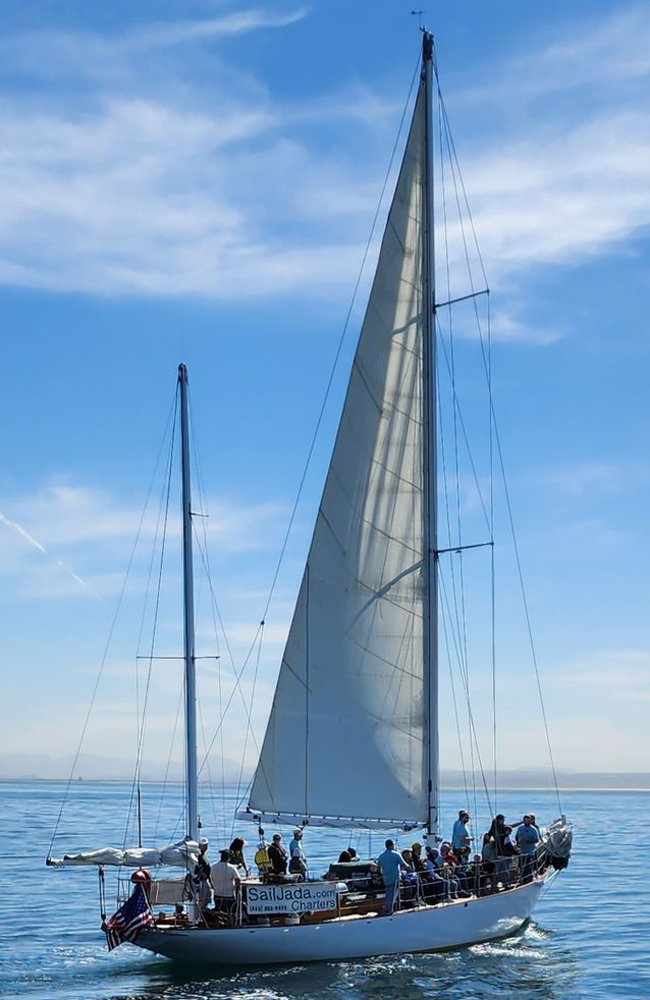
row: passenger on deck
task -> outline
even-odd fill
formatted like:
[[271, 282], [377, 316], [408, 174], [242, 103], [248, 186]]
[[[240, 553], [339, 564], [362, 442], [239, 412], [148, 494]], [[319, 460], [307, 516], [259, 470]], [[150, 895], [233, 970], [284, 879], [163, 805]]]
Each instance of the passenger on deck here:
[[449, 842], [442, 842], [440, 850], [442, 859], [445, 866], [450, 870], [452, 878], [455, 880], [459, 887], [457, 895], [464, 896], [468, 895], [467, 884], [467, 873], [465, 867], [457, 856], [452, 850]]
[[483, 895], [487, 884], [487, 880], [484, 873], [481, 855], [477, 853], [473, 855], [472, 861], [468, 868], [469, 889], [477, 896]]
[[202, 910], [210, 906], [212, 896], [211, 873], [211, 866], [207, 857], [207, 851], [209, 843], [207, 838], [203, 837], [198, 841], [199, 853], [195, 867], [194, 872], [193, 882], [199, 906]]
[[541, 839], [537, 827], [533, 825], [531, 816], [528, 814], [523, 817], [523, 822], [518, 828], [515, 835], [515, 841], [520, 850], [523, 857], [522, 883], [528, 883], [532, 880], [535, 856]]
[[503, 814], [497, 814], [493, 820], [488, 831], [488, 835], [494, 843], [496, 852], [496, 856], [501, 856], [503, 852], [502, 849], [505, 825], [505, 818]]
[[450, 883], [438, 873], [434, 859], [439, 856], [438, 851], [434, 847], [427, 846], [426, 851], [427, 861], [423, 860], [423, 869], [421, 877], [423, 885], [423, 894], [426, 901], [430, 903], [448, 899], [450, 895]]
[[303, 832], [301, 828], [295, 828], [293, 832], [294, 836], [290, 844], [290, 850], [289, 873], [296, 874], [306, 875], [308, 868], [307, 860], [302, 847], [302, 840]]
[[496, 873], [497, 881], [501, 882], [504, 888], [509, 889], [510, 885], [513, 863], [513, 858], [519, 855], [519, 848], [512, 844], [510, 837], [512, 831], [512, 827], [506, 825], [504, 828], [504, 836], [502, 848], [502, 857], [497, 860], [497, 868]]
[[233, 840], [229, 848], [229, 862], [234, 865], [240, 870], [244, 871], [247, 878], [250, 874], [250, 872], [245, 860], [243, 852], [246, 842], [243, 838], [238, 837]]
[[353, 859], [351, 854], [349, 850], [343, 850], [340, 854], [338, 859], [338, 863], [350, 863]]
[[481, 854], [483, 872], [483, 876], [484, 891], [494, 891], [496, 887], [496, 878], [495, 874], [496, 868], [496, 859], [497, 855], [495, 842], [489, 832], [484, 835]]
[[467, 825], [469, 821], [469, 813], [465, 810], [459, 810], [458, 819], [454, 822], [451, 842], [453, 851], [460, 857], [458, 852], [462, 852], [463, 855], [468, 856], [470, 851], [472, 838]]
[[377, 860], [382, 874], [386, 891], [383, 910], [384, 915], [392, 913], [399, 884], [400, 870], [408, 870], [408, 866], [400, 854], [396, 851], [394, 842], [390, 839], [385, 842], [385, 851], [380, 854]]
[[411, 847], [412, 859], [416, 871], [425, 871], [427, 866], [426, 860], [422, 853], [423, 848], [421, 842], [414, 842]]
[[411, 849], [406, 848], [401, 851], [402, 858], [405, 863], [407, 872], [412, 873], [416, 870]]
[[273, 835], [272, 842], [268, 849], [269, 860], [272, 866], [273, 874], [280, 875], [286, 874], [287, 870], [288, 857], [287, 852], [282, 844], [282, 839], [281, 834], [277, 833]]
[[426, 849], [429, 861], [432, 866], [436, 874], [443, 878], [447, 885], [447, 891], [444, 898], [457, 898], [460, 889], [460, 885], [451, 865], [447, 864], [441, 852], [434, 848], [430, 847]]
[[237, 867], [229, 862], [230, 850], [221, 850], [220, 855], [220, 861], [212, 869], [212, 880], [215, 896], [215, 909], [230, 913], [234, 903], [236, 886], [241, 880]]

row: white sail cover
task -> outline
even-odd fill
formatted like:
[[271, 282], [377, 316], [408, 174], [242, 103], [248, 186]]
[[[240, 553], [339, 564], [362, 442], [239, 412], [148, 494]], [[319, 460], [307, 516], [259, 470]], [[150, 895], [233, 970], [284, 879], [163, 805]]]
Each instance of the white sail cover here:
[[251, 789], [247, 813], [283, 821], [301, 818], [323, 825], [415, 826], [427, 820], [424, 756], [423, 613], [423, 529], [422, 266], [423, 254], [424, 96], [420, 92], [388, 221], [309, 554], [290, 630], [259, 763]]
[[47, 865], [54, 867], [84, 866], [93, 865], [97, 866], [152, 867], [163, 865], [191, 869], [196, 864], [199, 852], [198, 843], [188, 838], [177, 843], [159, 848], [145, 848], [121, 849], [109, 847], [71, 855], [65, 855], [59, 859], [48, 858]]

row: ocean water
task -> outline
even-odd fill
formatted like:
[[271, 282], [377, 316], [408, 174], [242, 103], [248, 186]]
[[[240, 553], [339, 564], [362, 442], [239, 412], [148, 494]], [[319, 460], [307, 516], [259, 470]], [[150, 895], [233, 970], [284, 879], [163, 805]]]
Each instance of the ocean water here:
[[[489, 1000], [508, 996], [520, 1000], [650, 1000], [650, 878], [647, 831], [650, 827], [650, 792], [570, 792], [562, 795], [562, 809], [575, 825], [574, 857], [535, 911], [535, 919], [520, 934], [507, 940], [446, 953], [241, 971], [196, 970], [182, 968], [125, 944], [108, 955], [100, 926], [97, 877], [95, 869], [50, 869], [43, 866], [64, 788], [61, 783], [32, 781], [0, 783], [0, 842], [3, 846], [0, 874], [0, 997], [40, 1000], [193, 1000], [228, 998], [239, 1000], [298, 1000], [309, 996], [334, 1000], [411, 1000]], [[124, 783], [74, 782], [52, 854], [123, 843], [131, 789]], [[182, 814], [181, 789], [150, 785], [143, 791], [145, 843], [165, 843]], [[203, 795], [204, 826], [214, 850], [230, 837], [233, 790], [214, 789]], [[512, 820], [532, 810], [541, 824], [549, 823], [558, 813], [551, 792], [503, 792], [498, 807]], [[343, 831], [306, 831], [307, 851], [315, 869], [348, 845]], [[461, 792], [447, 792], [443, 802], [446, 827], [466, 801]], [[368, 834], [353, 839], [362, 855], [368, 851]], [[254, 845], [255, 829], [237, 828]], [[109, 879], [109, 912], [113, 909], [114, 885]], [[377, 833], [370, 844], [375, 853], [383, 838]]]

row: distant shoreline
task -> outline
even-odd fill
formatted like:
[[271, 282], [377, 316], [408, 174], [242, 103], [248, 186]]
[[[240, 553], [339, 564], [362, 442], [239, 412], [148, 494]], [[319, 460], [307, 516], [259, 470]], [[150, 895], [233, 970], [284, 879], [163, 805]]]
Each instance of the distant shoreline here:
[[[636, 793], [650, 793], [650, 779], [648, 784], [636, 786], [601, 785], [595, 786], [577, 786], [558, 784], [559, 792], [584, 793], [598, 793], [613, 792]], [[32, 776], [25, 776], [21, 777], [11, 776], [6, 777], [0, 775], [0, 784], [16, 784], [41, 783], [67, 785], [68, 778], [43, 778]], [[71, 785], [86, 784], [102, 784], [113, 785], [128, 784], [132, 783], [132, 778], [88, 778], [82, 777], [72, 779]], [[499, 786], [501, 792], [555, 792], [555, 788], [551, 786], [540, 786], [529, 784]], [[182, 787], [183, 781], [177, 780], [164, 782], [160, 779], [143, 779], [140, 785], [164, 785]], [[442, 784], [440, 789], [445, 792], [463, 792], [467, 789], [463, 786]], [[205, 787], [219, 788], [237, 786], [237, 781], [230, 781], [223, 785], [219, 782], [205, 783]]]

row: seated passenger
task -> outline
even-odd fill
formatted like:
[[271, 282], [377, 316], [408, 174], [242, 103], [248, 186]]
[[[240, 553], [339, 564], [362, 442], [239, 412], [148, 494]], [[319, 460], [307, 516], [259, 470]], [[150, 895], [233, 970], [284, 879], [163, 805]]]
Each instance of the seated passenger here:
[[449, 842], [443, 842], [440, 849], [442, 858], [445, 865], [451, 870], [453, 877], [457, 882], [459, 886], [459, 890], [458, 895], [462, 897], [469, 894], [467, 886], [468, 882], [466, 867], [452, 850]]
[[338, 863], [349, 863], [353, 860], [349, 850], [345, 850], [340, 853], [338, 860]]
[[483, 867], [481, 855], [477, 853], [473, 857], [471, 864], [468, 867], [468, 887], [477, 897], [484, 894], [487, 882]]
[[411, 848], [412, 856], [412, 860], [416, 871], [421, 871], [426, 869], [426, 861], [422, 854], [422, 844], [419, 842], [414, 842]]
[[401, 853], [403, 859], [407, 867], [406, 870], [410, 873], [414, 873], [416, 869], [414, 864], [412, 852], [409, 848], [404, 848]]

